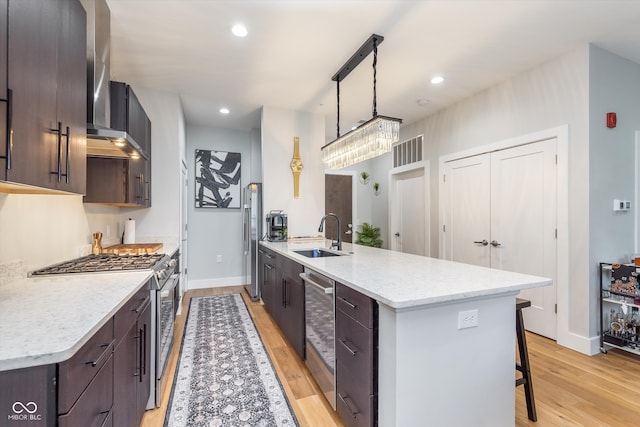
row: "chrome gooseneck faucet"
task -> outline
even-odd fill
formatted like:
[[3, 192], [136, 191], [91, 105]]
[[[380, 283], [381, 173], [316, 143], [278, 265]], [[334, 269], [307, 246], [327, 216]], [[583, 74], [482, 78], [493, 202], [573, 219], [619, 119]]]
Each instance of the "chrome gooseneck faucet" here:
[[334, 217], [337, 222], [337, 241], [332, 241], [331, 245], [331, 249], [336, 248], [340, 251], [342, 250], [341, 229], [341, 222], [339, 218], [336, 214], [332, 213], [328, 213], [322, 217], [318, 231], [323, 233], [323, 228], [325, 221], [327, 217]]

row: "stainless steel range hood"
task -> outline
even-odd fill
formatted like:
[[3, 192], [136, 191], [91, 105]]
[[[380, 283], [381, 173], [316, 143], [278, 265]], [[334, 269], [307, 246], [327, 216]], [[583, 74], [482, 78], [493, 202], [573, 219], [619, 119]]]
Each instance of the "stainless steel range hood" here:
[[147, 157], [138, 144], [126, 131], [111, 128], [110, 62], [110, 10], [105, 0], [80, 0], [87, 13], [87, 156], [116, 157]]

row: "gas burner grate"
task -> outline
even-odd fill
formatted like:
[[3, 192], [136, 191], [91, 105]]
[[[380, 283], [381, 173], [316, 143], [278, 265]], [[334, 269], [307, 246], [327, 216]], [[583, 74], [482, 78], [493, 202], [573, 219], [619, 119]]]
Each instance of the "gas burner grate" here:
[[120, 255], [114, 254], [99, 254], [97, 255], [90, 255], [76, 259], [55, 264], [32, 272], [31, 276], [59, 274], [124, 271], [152, 269], [165, 255], [161, 254]]

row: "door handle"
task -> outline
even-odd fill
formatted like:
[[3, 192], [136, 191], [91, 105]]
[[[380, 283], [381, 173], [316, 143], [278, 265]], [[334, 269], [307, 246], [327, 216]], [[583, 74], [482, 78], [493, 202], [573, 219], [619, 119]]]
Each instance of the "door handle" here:
[[396, 237], [399, 237], [400, 235], [399, 231], [398, 233], [397, 231], [395, 234]]
[[498, 247], [502, 245], [495, 240], [493, 240], [492, 239], [491, 244], [494, 247]]
[[479, 244], [483, 244], [481, 245], [486, 246], [490, 243], [486, 240], [487, 239], [480, 241], [475, 241], [472, 243]]

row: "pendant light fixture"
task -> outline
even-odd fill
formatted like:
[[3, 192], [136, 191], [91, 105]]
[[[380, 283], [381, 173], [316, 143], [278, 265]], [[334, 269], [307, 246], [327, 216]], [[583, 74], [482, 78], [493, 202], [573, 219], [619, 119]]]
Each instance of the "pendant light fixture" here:
[[[331, 142], [322, 147], [322, 159], [328, 168], [335, 169], [346, 167], [391, 151], [392, 145], [399, 140], [399, 128], [401, 119], [379, 115], [377, 113], [376, 84], [377, 48], [385, 38], [379, 35], [373, 34], [340, 69], [331, 79], [337, 83], [337, 138]], [[344, 135], [340, 136], [340, 83], [371, 52], [373, 52], [373, 95], [372, 118]]]

